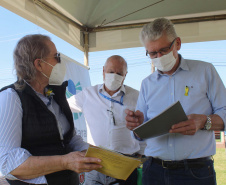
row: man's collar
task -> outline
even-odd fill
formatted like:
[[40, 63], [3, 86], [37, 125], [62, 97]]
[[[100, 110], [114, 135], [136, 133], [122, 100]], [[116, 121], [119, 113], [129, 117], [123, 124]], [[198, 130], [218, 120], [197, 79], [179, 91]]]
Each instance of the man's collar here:
[[[125, 94], [126, 92], [125, 85], [122, 85], [120, 89], [116, 92], [115, 91], [114, 95], [118, 95], [121, 91], [122, 92]], [[101, 92], [102, 94], [102, 92], [106, 92], [107, 93], [105, 89], [104, 88], [104, 84], [100, 85], [98, 89], [100, 93]]]
[[181, 58], [181, 62], [179, 68], [183, 69], [181, 70], [189, 71], [189, 68], [186, 61], [182, 56]]
[[[174, 73], [172, 74], [176, 74], [178, 71], [182, 70], [187, 71], [189, 70], [189, 68], [187, 64], [185, 59], [179, 54], [180, 59], [180, 63], [178, 67]], [[167, 74], [164, 74], [160, 73], [158, 70], [153, 73], [153, 74], [156, 80], [159, 80], [160, 77], [165, 75]]]
[[[38, 92], [25, 80], [24, 81], [26, 84], [27, 85], [38, 95], [40, 96], [44, 96], [42, 93]], [[44, 88], [47, 89], [47, 87]]]

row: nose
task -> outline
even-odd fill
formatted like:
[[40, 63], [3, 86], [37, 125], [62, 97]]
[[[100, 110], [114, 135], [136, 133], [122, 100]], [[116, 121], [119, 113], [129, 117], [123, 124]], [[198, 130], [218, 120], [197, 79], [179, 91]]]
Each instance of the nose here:
[[163, 56], [164, 55], [160, 53], [162, 52], [158, 52], [156, 56], [156, 58], [159, 58]]

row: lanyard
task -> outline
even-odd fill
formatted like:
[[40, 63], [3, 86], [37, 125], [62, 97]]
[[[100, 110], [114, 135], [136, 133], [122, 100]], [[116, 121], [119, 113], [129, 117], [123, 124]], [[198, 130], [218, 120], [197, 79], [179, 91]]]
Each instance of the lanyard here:
[[123, 105], [123, 100], [124, 92], [123, 95], [121, 97], [120, 101], [118, 101], [106, 96], [100, 92], [99, 93], [100, 95], [106, 99], [112, 102], [119, 103], [117, 104]]

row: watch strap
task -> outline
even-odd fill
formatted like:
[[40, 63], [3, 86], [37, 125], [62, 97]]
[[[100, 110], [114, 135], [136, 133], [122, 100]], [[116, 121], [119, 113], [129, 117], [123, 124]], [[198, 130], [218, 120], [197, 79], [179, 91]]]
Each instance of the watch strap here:
[[207, 117], [207, 120], [204, 126], [203, 130], [209, 130], [211, 128], [212, 124], [211, 118], [209, 114]]

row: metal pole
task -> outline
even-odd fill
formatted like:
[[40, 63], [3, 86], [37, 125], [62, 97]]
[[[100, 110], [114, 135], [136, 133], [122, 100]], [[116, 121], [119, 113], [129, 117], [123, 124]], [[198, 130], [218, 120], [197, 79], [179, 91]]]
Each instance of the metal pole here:
[[88, 59], [89, 55], [88, 57], [89, 49], [89, 33], [88, 32], [84, 32], [84, 64], [85, 66], [89, 66], [89, 57]]

